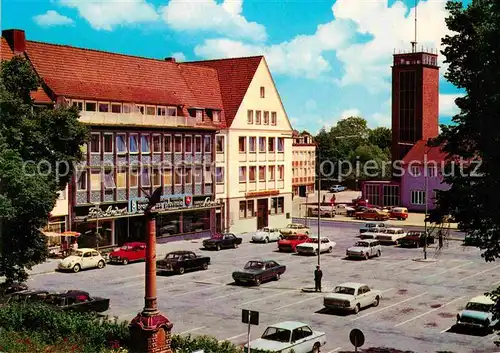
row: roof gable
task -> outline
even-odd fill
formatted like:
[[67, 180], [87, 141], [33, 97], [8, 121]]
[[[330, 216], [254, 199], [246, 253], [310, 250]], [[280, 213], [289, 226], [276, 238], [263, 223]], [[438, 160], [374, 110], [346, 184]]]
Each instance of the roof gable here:
[[406, 155], [403, 159], [403, 164], [407, 164], [411, 162], [416, 163], [424, 163], [424, 157], [427, 153], [427, 162], [433, 162], [440, 163], [446, 160], [447, 154], [442, 151], [441, 147], [431, 147], [427, 146], [427, 140], [418, 140], [415, 144]]

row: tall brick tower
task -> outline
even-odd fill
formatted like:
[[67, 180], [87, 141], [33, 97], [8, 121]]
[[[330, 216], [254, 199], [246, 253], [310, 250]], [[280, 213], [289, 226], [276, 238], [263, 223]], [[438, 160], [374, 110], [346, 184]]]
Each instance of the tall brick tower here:
[[392, 161], [401, 160], [418, 140], [436, 137], [439, 132], [438, 124], [439, 106], [439, 69], [436, 53], [417, 51], [417, 42], [416, 38], [417, 28], [417, 19], [415, 6], [415, 39], [412, 43], [412, 52], [394, 54], [392, 70]]

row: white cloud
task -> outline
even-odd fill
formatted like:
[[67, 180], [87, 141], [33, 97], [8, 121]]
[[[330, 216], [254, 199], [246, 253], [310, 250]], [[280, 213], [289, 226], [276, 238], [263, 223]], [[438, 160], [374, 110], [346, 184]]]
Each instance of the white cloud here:
[[174, 52], [176, 53], [172, 53], [171, 56], [176, 59], [176, 61], [182, 62], [186, 61], [186, 55], [185, 57], [184, 53], [180, 52]]
[[345, 119], [351, 117], [356, 117], [361, 116], [361, 112], [359, 109], [353, 108], [352, 109], [348, 109], [343, 111], [341, 114], [341, 119]]
[[455, 103], [455, 99], [464, 96], [461, 94], [440, 94], [439, 99], [439, 115], [442, 116], [452, 117], [458, 113], [459, 113], [459, 109], [456, 105]]
[[368, 126], [371, 127], [391, 127], [391, 123], [392, 119], [390, 114], [380, 113], [375, 113], [367, 119]]
[[65, 6], [77, 9], [80, 15], [90, 23], [91, 27], [97, 30], [112, 30], [114, 26], [123, 25], [129, 25], [141, 23], [146, 23], [155, 21], [159, 19], [158, 13], [153, 5], [144, 0], [99, 0], [89, 1], [67, 0], [61, 0], [61, 4]]
[[45, 27], [53, 26], [70, 25], [74, 23], [74, 21], [70, 18], [66, 16], [62, 15], [57, 12], [53, 10], [48, 10], [46, 13], [38, 15], [33, 17], [34, 21], [39, 25]]
[[163, 19], [171, 28], [180, 31], [194, 31], [201, 30], [208, 31], [233, 38], [242, 38], [260, 41], [267, 40], [266, 30], [264, 26], [255, 22], [249, 22], [242, 14], [242, 6], [243, 0], [226, 0], [219, 5], [215, 0], [194, 1], [188, 0], [170, 0], [169, 4], [159, 9]]

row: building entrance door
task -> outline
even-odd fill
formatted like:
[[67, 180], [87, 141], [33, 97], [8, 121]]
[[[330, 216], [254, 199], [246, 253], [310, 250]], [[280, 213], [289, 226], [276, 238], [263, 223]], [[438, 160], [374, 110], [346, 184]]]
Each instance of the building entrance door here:
[[268, 226], [268, 199], [261, 199], [257, 200], [257, 229], [261, 229]]
[[221, 212], [216, 212], [215, 215], [215, 229], [216, 233], [222, 233], [222, 219]]

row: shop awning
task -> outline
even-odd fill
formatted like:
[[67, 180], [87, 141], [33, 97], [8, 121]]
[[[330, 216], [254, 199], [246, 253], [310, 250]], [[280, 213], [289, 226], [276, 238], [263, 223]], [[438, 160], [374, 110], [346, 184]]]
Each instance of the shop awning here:
[[61, 233], [53, 232], [42, 232], [45, 236], [50, 237], [60, 237], [61, 235]]
[[80, 236], [81, 234], [81, 233], [74, 231], [66, 231], [62, 233], [61, 232], [61, 236], [76, 237]]

